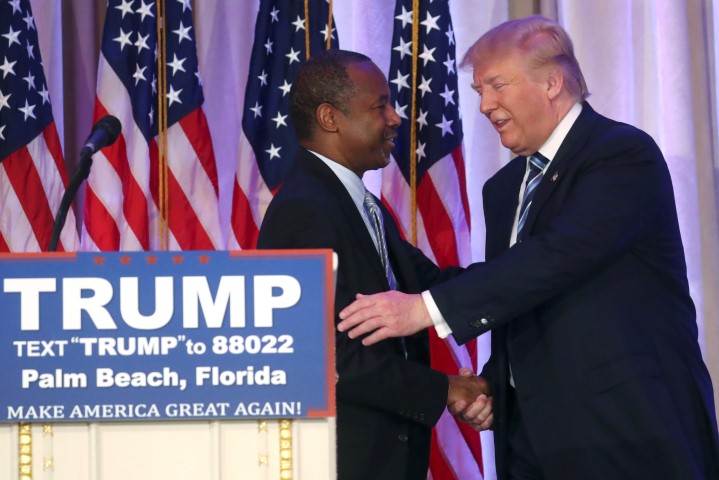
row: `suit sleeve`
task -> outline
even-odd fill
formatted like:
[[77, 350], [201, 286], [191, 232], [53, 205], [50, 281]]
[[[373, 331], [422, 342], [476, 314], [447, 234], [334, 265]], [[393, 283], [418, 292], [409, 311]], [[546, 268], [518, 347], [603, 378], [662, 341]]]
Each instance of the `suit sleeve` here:
[[[561, 294], [571, 287], [579, 284], [630, 251], [649, 234], [661, 228], [662, 216], [674, 211], [672, 187], [667, 167], [656, 144], [644, 133], [625, 125], [617, 125], [597, 144], [590, 160], [584, 160], [569, 180], [573, 182], [561, 204], [553, 205], [547, 215], [551, 217], [539, 232], [519, 243], [497, 257], [475, 266], [456, 278], [431, 289], [434, 300], [453, 331], [457, 343], [463, 343], [524, 313]], [[484, 193], [485, 206], [492, 198], [487, 186]]]
[[[435, 425], [445, 408], [448, 390], [447, 376], [424, 365], [406, 359], [397, 351], [397, 342], [384, 342], [368, 347], [362, 345], [360, 339], [350, 339], [347, 334], [336, 332], [336, 365], [339, 378], [337, 386], [337, 397], [339, 401], [389, 412], [428, 426]], [[263, 221], [258, 242], [258, 248], [330, 248], [337, 252], [339, 259], [335, 303], [335, 322], [339, 322], [337, 314], [352, 301], [357, 293], [375, 293], [381, 289], [377, 285], [357, 284], [361, 274], [347, 265], [348, 249], [352, 247], [351, 239], [354, 232], [341, 231], [336, 218], [327, 212], [327, 206], [318, 203], [314, 200], [294, 197], [278, 202], [273, 201]]]

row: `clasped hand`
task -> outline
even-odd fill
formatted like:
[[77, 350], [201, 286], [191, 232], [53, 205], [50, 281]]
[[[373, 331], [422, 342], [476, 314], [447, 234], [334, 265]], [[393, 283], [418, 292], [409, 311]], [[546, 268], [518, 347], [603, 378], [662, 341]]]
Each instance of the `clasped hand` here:
[[493, 420], [493, 406], [487, 381], [482, 377], [473, 375], [469, 368], [461, 368], [458, 375], [449, 377], [449, 390], [447, 404], [450, 413], [476, 430], [481, 431], [491, 428]]

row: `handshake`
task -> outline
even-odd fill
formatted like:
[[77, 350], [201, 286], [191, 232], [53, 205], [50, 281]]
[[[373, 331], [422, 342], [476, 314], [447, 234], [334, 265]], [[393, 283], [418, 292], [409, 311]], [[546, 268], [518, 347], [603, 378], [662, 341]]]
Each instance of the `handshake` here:
[[483, 378], [475, 375], [467, 368], [461, 368], [458, 375], [449, 375], [449, 388], [447, 404], [450, 413], [476, 430], [481, 431], [491, 428], [493, 419], [493, 412], [492, 399], [488, 382]]

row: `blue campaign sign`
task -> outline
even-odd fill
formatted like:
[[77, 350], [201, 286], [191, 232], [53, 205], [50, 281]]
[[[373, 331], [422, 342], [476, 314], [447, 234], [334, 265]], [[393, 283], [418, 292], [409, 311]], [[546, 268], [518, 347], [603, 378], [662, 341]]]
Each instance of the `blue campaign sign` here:
[[335, 380], [332, 252], [327, 250], [290, 251], [192, 252], [133, 252], [17, 255], [0, 255], [0, 422], [163, 420], [327, 417], [335, 415], [334, 386]]

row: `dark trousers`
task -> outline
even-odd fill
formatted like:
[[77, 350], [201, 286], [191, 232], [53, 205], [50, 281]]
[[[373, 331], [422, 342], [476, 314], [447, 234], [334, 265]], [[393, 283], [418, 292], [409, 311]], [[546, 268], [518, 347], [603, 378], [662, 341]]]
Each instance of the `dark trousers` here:
[[514, 389], [510, 387], [511, 395], [509, 412], [508, 453], [508, 466], [509, 480], [544, 480], [545, 478], [541, 471], [536, 456], [528, 438], [518, 403], [514, 394]]

